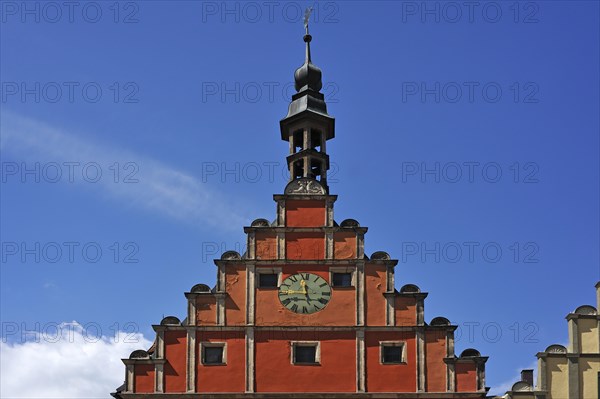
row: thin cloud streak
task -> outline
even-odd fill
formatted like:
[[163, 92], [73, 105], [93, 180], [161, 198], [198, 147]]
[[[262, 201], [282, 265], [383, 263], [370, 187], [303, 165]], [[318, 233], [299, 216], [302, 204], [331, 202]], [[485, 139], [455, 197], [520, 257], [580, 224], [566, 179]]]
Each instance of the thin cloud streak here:
[[[117, 200], [127, 202], [128, 206], [140, 207], [149, 211], [158, 212], [170, 218], [199, 226], [207, 226], [229, 232], [246, 223], [249, 219], [239, 214], [238, 209], [224, 194], [208, 186], [189, 174], [170, 167], [158, 161], [127, 151], [114, 149], [105, 145], [82, 139], [76, 135], [34, 120], [3, 111], [0, 126], [2, 134], [0, 149], [32, 162], [80, 162], [84, 164], [88, 162], [95, 162], [101, 165], [104, 176], [95, 184], [86, 183], [79, 179], [75, 179], [74, 186], [90, 186]], [[134, 162], [140, 168], [132, 177], [138, 183], [114, 183], [112, 172], [107, 169], [117, 161], [121, 166], [128, 162]], [[132, 170], [121, 171], [121, 179]]]

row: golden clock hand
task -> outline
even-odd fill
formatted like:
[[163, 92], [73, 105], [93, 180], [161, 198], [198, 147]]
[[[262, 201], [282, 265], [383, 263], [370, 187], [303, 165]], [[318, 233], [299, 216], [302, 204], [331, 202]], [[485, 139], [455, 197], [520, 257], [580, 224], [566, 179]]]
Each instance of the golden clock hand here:
[[303, 289], [304, 290], [300, 293], [307, 294], [306, 287], [306, 282], [303, 280], [301, 280], [300, 285], [301, 285]]
[[282, 290], [284, 291], [280, 291], [284, 294], [304, 294], [304, 292], [303, 291], [289, 290]]

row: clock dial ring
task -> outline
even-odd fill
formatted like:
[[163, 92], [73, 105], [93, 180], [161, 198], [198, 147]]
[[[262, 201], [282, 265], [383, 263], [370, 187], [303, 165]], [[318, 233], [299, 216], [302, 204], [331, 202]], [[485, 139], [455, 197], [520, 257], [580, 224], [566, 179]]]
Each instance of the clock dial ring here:
[[279, 288], [278, 296], [280, 303], [288, 310], [300, 314], [312, 314], [322, 310], [328, 305], [331, 299], [332, 293], [331, 287], [325, 279], [318, 275], [306, 272], [303, 272], [291, 275], [282, 282]]

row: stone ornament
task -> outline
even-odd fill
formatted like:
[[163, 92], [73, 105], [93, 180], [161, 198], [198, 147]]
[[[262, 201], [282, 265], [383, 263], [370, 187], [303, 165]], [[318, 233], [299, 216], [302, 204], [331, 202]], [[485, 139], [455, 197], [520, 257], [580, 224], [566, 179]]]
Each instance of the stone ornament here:
[[131, 359], [144, 359], [149, 358], [149, 354], [144, 350], [136, 350], [132, 352], [129, 357]]
[[597, 313], [597, 311], [595, 307], [588, 305], [581, 305], [583, 306], [579, 306], [575, 311], [576, 314], [583, 315], [596, 315]]
[[201, 284], [201, 283], [193, 286], [191, 290], [192, 293], [198, 293], [211, 292], [211, 290], [209, 286], [205, 284]]
[[303, 178], [292, 181], [288, 184], [285, 189], [285, 194], [297, 194], [320, 195], [325, 195], [326, 191], [319, 181], [312, 179], [307, 178]]
[[377, 251], [372, 254], [371, 257], [372, 260], [389, 260], [391, 259], [390, 255], [386, 252], [382, 251]]
[[360, 227], [360, 226], [359, 222], [353, 219], [346, 219], [341, 222], [341, 227]]
[[177, 317], [173, 316], [168, 316], [164, 318], [163, 318], [160, 324], [163, 325], [180, 325], [181, 323], [180, 321]]
[[417, 286], [413, 284], [406, 284], [400, 289], [400, 293], [419, 293], [421, 292], [418, 286]]
[[223, 253], [221, 257], [221, 260], [239, 260], [241, 259], [241, 255], [238, 252], [234, 251], [227, 251]]
[[566, 348], [564, 346], [556, 344], [552, 345], [548, 346], [545, 351], [547, 353], [557, 353], [566, 354], [567, 352]]
[[269, 220], [264, 219], [260, 218], [262, 219], [258, 219], [254, 220], [251, 224], [251, 227], [269, 227], [270, 225], [268, 221]]
[[523, 381], [519, 381], [513, 385], [511, 390], [514, 391], [530, 391], [533, 389], [532, 388], [527, 382]]
[[446, 318], [444, 317], [435, 317], [435, 318], [431, 320], [430, 325], [433, 326], [445, 326], [450, 325], [450, 321]]

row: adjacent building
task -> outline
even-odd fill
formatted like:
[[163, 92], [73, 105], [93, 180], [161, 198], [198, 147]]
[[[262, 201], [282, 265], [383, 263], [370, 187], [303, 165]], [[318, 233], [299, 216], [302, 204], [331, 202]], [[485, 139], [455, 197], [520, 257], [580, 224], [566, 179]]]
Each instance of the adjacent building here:
[[567, 315], [569, 342], [568, 347], [558, 344], [549, 345], [545, 351], [537, 353], [538, 363], [538, 370], [537, 385], [533, 381], [533, 370], [523, 370], [521, 381], [515, 383], [504, 397], [512, 399], [596, 399], [600, 398], [600, 316], [598, 312], [600, 308], [600, 281], [596, 285], [597, 307], [586, 305], [579, 306], [575, 311]]
[[169, 316], [153, 327], [157, 335], [152, 348], [134, 351], [124, 362], [126, 371], [125, 384], [112, 394], [116, 398], [198, 398], [454, 398], [486, 398], [485, 367], [487, 358], [474, 349], [464, 349], [458, 357], [455, 353], [454, 332], [457, 327], [444, 317], [425, 318], [426, 292], [394, 277], [398, 261], [382, 250], [365, 254], [365, 236], [368, 229], [354, 219], [346, 218], [338, 223], [333, 215], [337, 196], [330, 193], [327, 178], [330, 162], [326, 149], [335, 134], [335, 120], [327, 111], [322, 88], [321, 70], [311, 62], [308, 28], [304, 38], [306, 54], [304, 64], [294, 72], [295, 90], [287, 115], [280, 122], [281, 139], [289, 143], [288, 164], [290, 179], [282, 194], [274, 195], [276, 213], [274, 218], [258, 218], [245, 228], [248, 249], [243, 255], [230, 250], [215, 261], [217, 278], [214, 287], [199, 283], [185, 293], [187, 308], [184, 318]]

